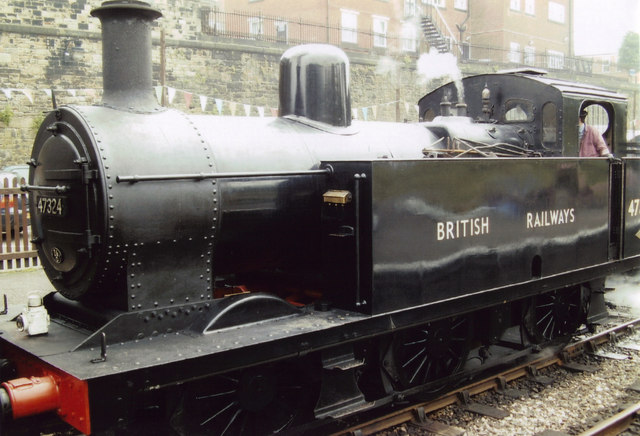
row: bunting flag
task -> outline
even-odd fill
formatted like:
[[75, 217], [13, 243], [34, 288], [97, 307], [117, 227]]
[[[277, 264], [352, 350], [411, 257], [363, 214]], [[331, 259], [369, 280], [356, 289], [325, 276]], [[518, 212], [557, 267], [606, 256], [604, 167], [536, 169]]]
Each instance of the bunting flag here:
[[[410, 111], [411, 105], [419, 116], [419, 106], [405, 101], [394, 101], [358, 108], [352, 108], [352, 119], [356, 120], [359, 119], [359, 112], [362, 111], [362, 120], [366, 121], [378, 119], [378, 111], [379, 107], [394, 105], [404, 103], [406, 116], [411, 116]], [[164, 89], [166, 89], [169, 104], [173, 103], [178, 91], [182, 93], [186, 107], [192, 109], [194, 93], [188, 91], [160, 85], [153, 87], [157, 99], [160, 104], [162, 100]], [[50, 89], [33, 90], [25, 88], [0, 88], [5, 97], [9, 100], [13, 99], [17, 93], [24, 95], [32, 105], [34, 102], [34, 92], [44, 92], [50, 100], [54, 91]], [[252, 108], [251, 104], [234, 102], [217, 98], [213, 98], [218, 115], [223, 115], [225, 102], [227, 103], [232, 116], [235, 116], [239, 104], [241, 103], [245, 116], [251, 116]], [[89, 100], [95, 99], [101, 95], [101, 90], [91, 88], [79, 89], [70, 89], [62, 89], [58, 92], [66, 92], [73, 97], [84, 96], [89, 97]], [[211, 98], [205, 95], [194, 94], [198, 96], [201, 111], [206, 112], [208, 103]], [[265, 117], [265, 106], [254, 106], [259, 117]], [[268, 109], [271, 116], [277, 117], [279, 112], [278, 108], [270, 107]]]
[[170, 104], [172, 103], [174, 99], [176, 94], [176, 90], [175, 88], [167, 87], [168, 100]]
[[184, 100], [187, 108], [191, 108], [191, 105], [193, 94], [185, 91], [184, 94]]
[[33, 103], [33, 98], [30, 91], [27, 89], [21, 89], [20, 91], [25, 95], [30, 102], [31, 103]]

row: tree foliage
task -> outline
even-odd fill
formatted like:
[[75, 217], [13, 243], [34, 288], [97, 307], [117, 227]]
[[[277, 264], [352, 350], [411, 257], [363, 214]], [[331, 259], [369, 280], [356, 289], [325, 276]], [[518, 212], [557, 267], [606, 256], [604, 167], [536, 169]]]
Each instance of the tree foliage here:
[[632, 69], [638, 71], [640, 68], [640, 34], [631, 31], [626, 34], [624, 38], [618, 54], [618, 66], [625, 69]]

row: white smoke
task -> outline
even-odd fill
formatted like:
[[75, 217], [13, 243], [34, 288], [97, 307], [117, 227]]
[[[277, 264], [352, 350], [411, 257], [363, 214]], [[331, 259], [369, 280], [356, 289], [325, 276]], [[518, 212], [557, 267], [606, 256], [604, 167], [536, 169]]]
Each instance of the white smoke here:
[[634, 316], [640, 316], [640, 271], [611, 276], [607, 278], [606, 287], [615, 288], [615, 291], [609, 292], [605, 295], [607, 301], [613, 304], [619, 308], [625, 308]]
[[464, 103], [464, 90], [462, 84], [462, 74], [457, 65], [457, 58], [451, 53], [439, 53], [435, 48], [431, 48], [429, 52], [421, 55], [417, 62], [417, 71], [422, 85], [427, 85], [430, 81], [443, 78], [448, 79], [454, 82], [458, 95], [458, 103]]
[[392, 83], [396, 84], [398, 79], [398, 75], [400, 66], [398, 61], [395, 60], [389, 56], [382, 56], [379, 60], [377, 64], [375, 73], [379, 75], [388, 75]]

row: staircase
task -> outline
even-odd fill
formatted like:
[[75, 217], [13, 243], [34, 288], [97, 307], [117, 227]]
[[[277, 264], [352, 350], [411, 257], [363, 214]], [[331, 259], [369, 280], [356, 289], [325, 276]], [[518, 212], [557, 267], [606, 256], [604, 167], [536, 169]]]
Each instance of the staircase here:
[[430, 3], [426, 4], [423, 3], [423, 7], [420, 20], [423, 33], [429, 46], [437, 49], [439, 53], [447, 53], [452, 51], [452, 47], [457, 45], [457, 41], [451, 29], [437, 7]]
[[439, 53], [446, 53], [450, 51], [449, 45], [447, 39], [443, 35], [432, 19], [432, 17], [426, 16], [422, 16], [421, 21], [421, 27], [424, 35], [430, 47], [435, 47]]

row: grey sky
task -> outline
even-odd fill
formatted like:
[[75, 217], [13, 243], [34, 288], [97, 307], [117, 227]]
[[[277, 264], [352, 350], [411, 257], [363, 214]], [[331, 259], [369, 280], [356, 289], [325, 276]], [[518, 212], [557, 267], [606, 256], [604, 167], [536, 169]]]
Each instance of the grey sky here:
[[574, 0], [574, 16], [575, 20], [574, 31], [574, 41], [575, 55], [617, 54], [625, 34], [629, 31], [640, 33], [640, 0]]

